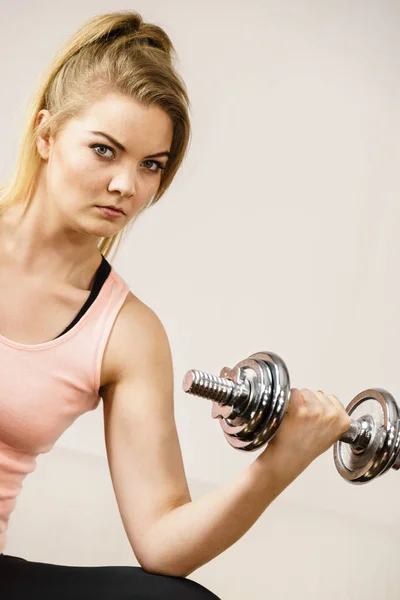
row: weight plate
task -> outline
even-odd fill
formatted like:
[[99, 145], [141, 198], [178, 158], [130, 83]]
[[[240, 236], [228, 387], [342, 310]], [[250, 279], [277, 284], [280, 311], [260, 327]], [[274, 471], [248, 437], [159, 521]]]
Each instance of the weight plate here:
[[366, 483], [381, 475], [391, 468], [395, 462], [399, 451], [400, 444], [399, 409], [396, 402], [390, 393], [380, 388], [363, 390], [349, 404], [346, 409], [351, 418], [355, 420], [370, 415], [372, 419], [372, 433], [370, 443], [364, 450], [360, 451], [355, 445], [340, 441], [334, 445], [334, 459], [336, 467], [340, 475], [349, 482], [356, 484]]
[[246, 413], [241, 416], [245, 418], [245, 424], [229, 419], [221, 420], [221, 426], [228, 441], [232, 446], [238, 449], [248, 451], [256, 450], [270, 441], [277, 431], [286, 411], [290, 392], [290, 386], [289, 373], [285, 363], [278, 355], [268, 352], [258, 352], [236, 366], [252, 368], [257, 375], [256, 380], [252, 379], [252, 387], [254, 391], [253, 401], [247, 406]]
[[235, 409], [228, 418], [221, 419], [220, 424], [230, 444], [235, 448], [246, 449], [247, 445], [252, 442], [254, 435], [254, 429], [260, 422], [264, 422], [270, 412], [271, 400], [274, 385], [271, 372], [267, 366], [261, 361], [247, 359], [236, 365], [234, 370], [237, 371], [237, 367], [240, 367], [240, 372], [250, 383], [250, 394], [249, 401], [245, 407], [238, 413]]

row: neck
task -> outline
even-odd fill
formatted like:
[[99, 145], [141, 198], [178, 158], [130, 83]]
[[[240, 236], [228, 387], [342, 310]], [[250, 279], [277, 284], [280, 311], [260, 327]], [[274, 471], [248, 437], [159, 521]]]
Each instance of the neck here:
[[64, 282], [83, 289], [87, 289], [88, 281], [101, 263], [101, 255], [97, 247], [98, 239], [87, 234], [81, 234], [58, 226], [54, 215], [48, 215], [44, 218], [42, 212], [37, 209], [38, 203], [32, 199], [28, 206], [21, 203], [14, 204], [6, 209], [0, 215], [0, 262], [12, 265], [13, 269], [24, 275], [42, 279], [50, 279], [56, 282]]

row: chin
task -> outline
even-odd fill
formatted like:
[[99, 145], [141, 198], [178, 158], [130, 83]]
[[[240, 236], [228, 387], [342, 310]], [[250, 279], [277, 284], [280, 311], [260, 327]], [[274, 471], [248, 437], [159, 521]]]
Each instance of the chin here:
[[82, 221], [78, 224], [76, 229], [81, 233], [94, 236], [101, 238], [106, 237], [111, 237], [118, 234], [119, 232], [123, 230], [126, 224], [124, 220], [123, 224], [111, 221], [100, 222], [100, 224], [98, 220], [91, 219], [87, 219], [89, 220]]
[[101, 226], [93, 227], [91, 232], [90, 233], [98, 237], [111, 237], [118, 234], [119, 233], [123, 230], [123, 227], [119, 226], [118, 228], [115, 224], [108, 224], [108, 226]]

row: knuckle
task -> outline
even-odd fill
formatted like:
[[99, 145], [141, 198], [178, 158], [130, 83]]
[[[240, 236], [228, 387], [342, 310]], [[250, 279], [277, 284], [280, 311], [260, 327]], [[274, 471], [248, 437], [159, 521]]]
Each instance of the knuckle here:
[[309, 400], [309, 390], [303, 388], [299, 390], [300, 396], [301, 401], [304, 403]]
[[296, 417], [301, 421], [305, 421], [308, 417], [308, 410], [306, 406], [302, 405], [301, 405], [297, 408]]

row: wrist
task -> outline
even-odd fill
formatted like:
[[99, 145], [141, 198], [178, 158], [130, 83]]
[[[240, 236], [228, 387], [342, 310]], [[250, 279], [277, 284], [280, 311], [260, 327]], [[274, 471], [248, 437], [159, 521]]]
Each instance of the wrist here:
[[284, 448], [271, 444], [255, 459], [260, 472], [267, 473], [270, 480], [273, 481], [275, 486], [284, 489], [298, 477], [308, 466], [310, 462], [305, 456], [298, 452], [294, 455]]
[[273, 458], [262, 453], [255, 460], [249, 467], [248, 475], [250, 475], [249, 488], [262, 499], [265, 504], [265, 508], [278, 496], [282, 493], [287, 486], [291, 483], [292, 479], [283, 468], [280, 468]]

